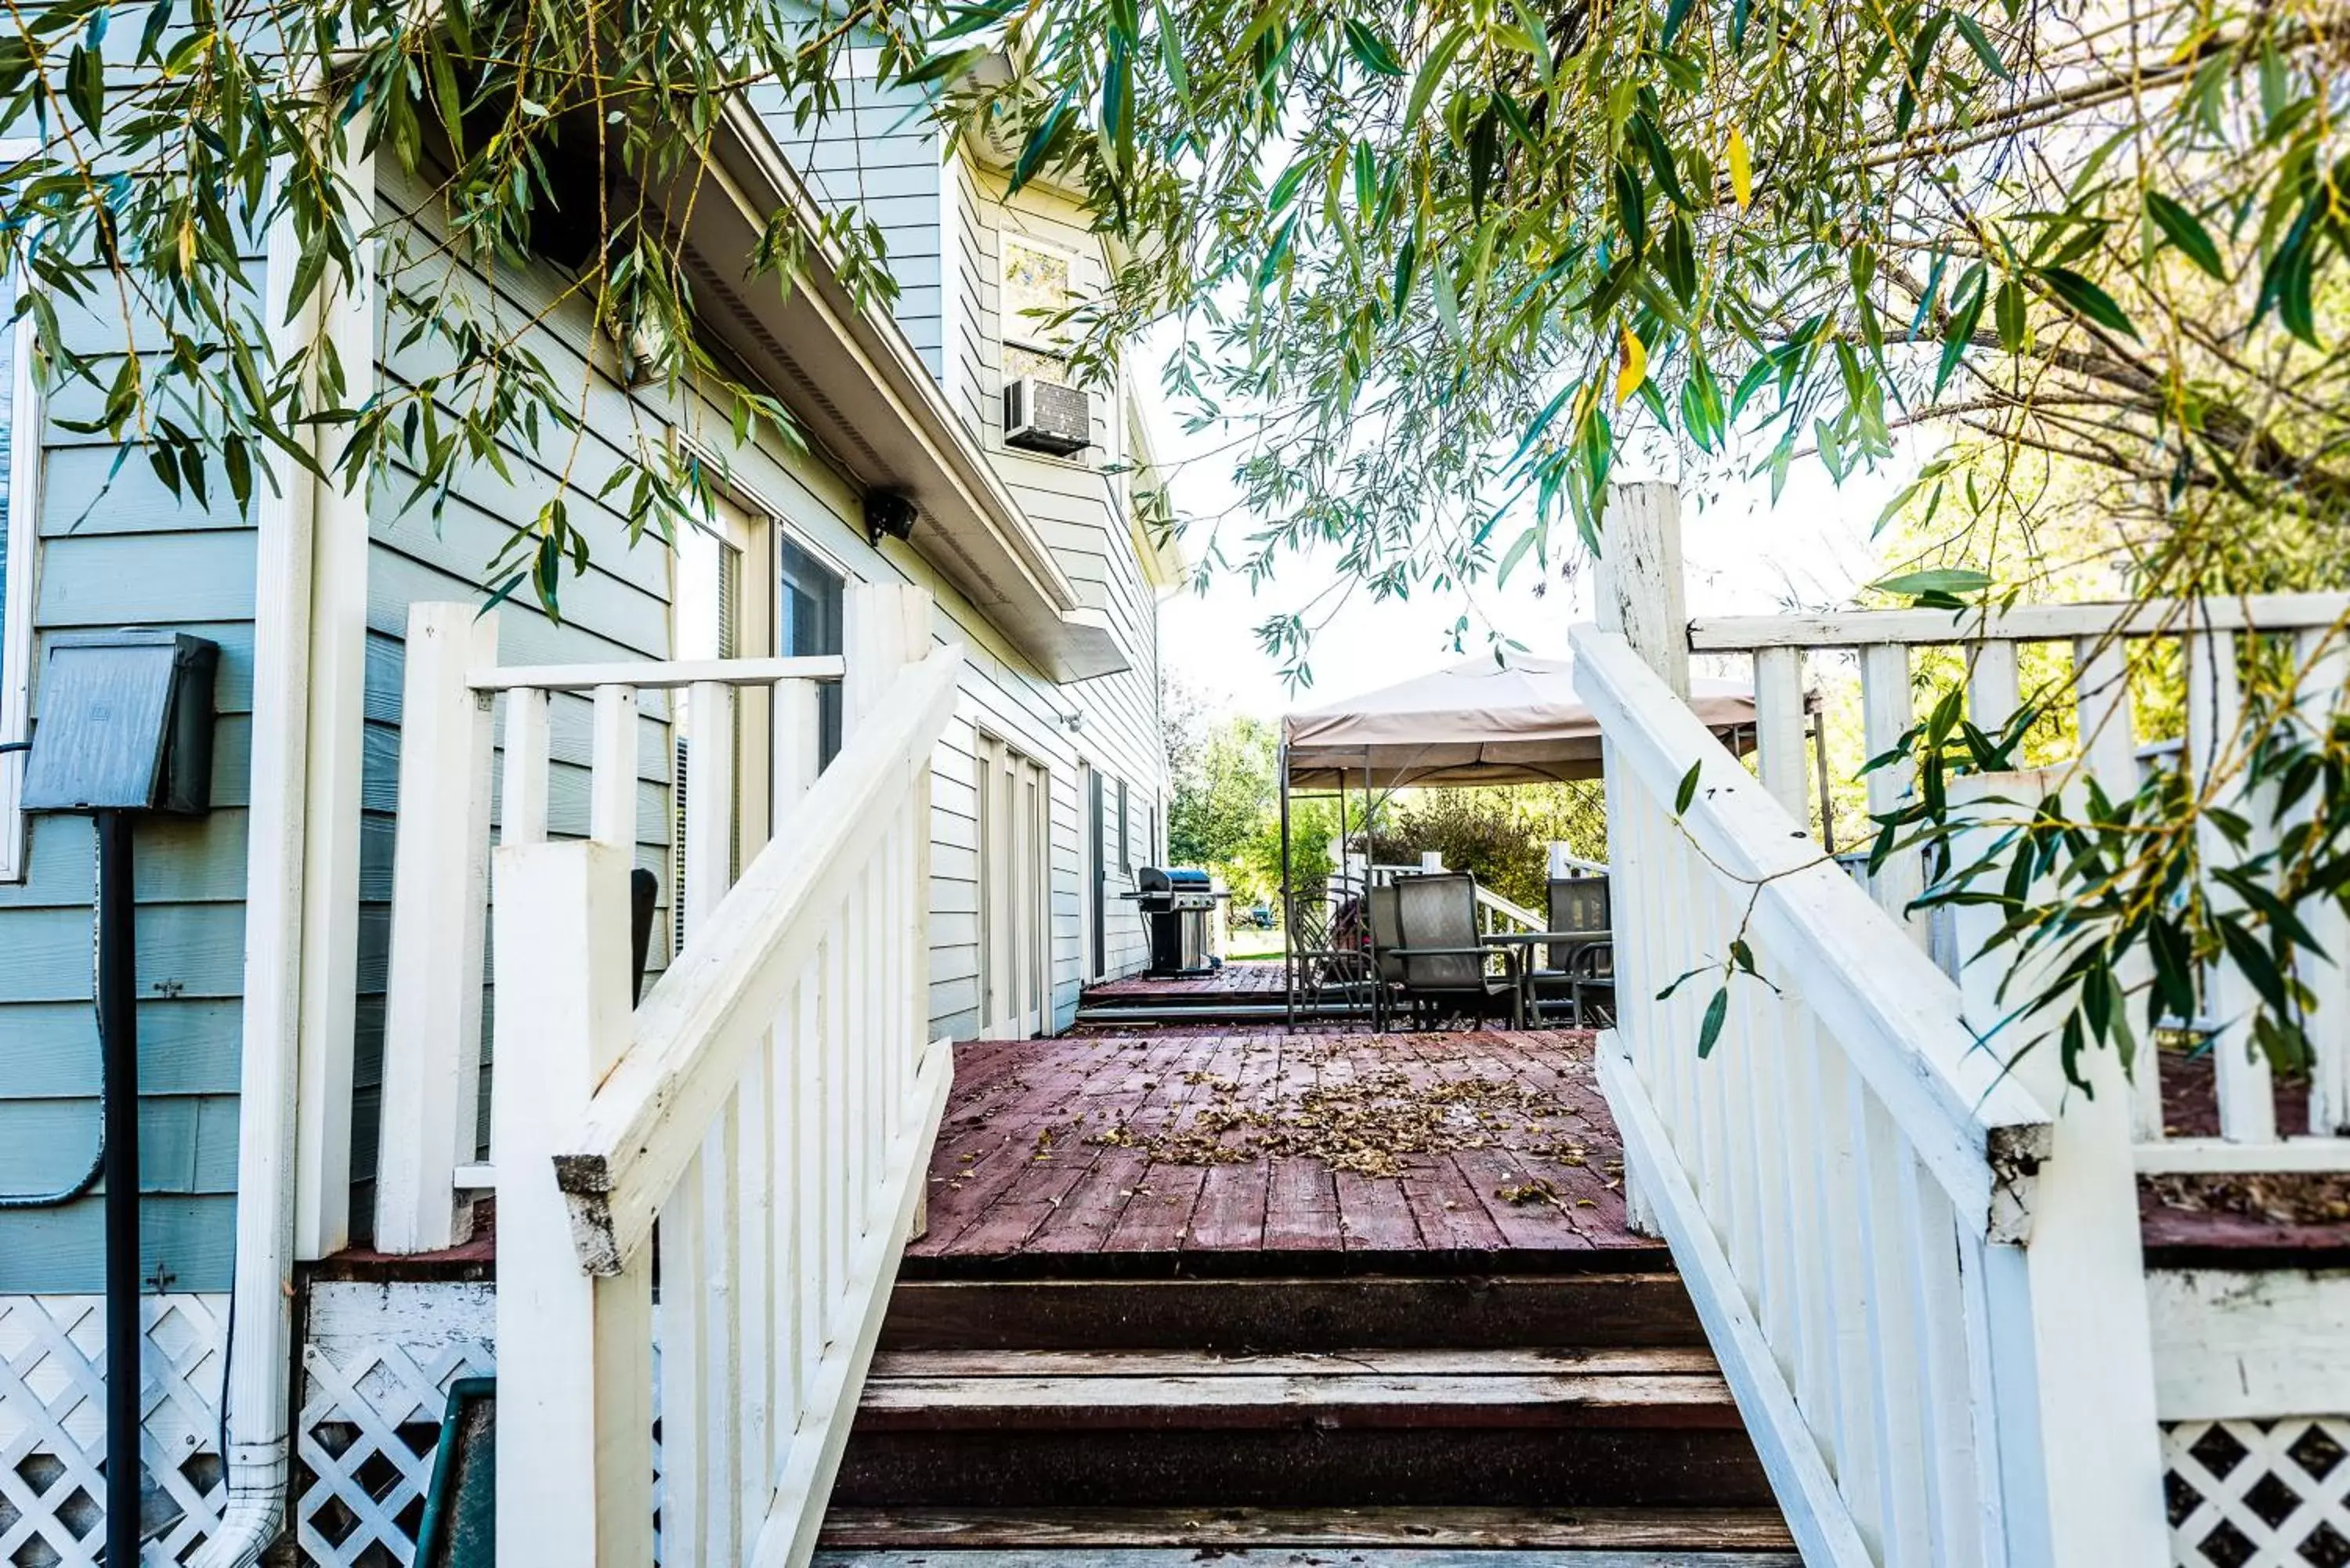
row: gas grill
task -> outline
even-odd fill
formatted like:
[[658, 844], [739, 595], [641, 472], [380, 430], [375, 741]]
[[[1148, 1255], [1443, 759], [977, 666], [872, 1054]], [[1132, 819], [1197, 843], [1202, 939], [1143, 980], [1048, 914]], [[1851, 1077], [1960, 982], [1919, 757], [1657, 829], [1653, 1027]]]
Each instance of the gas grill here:
[[1211, 954], [1210, 922], [1220, 902], [1231, 895], [1214, 889], [1209, 874], [1201, 869], [1142, 867], [1136, 873], [1136, 890], [1122, 896], [1136, 901], [1149, 934], [1150, 976], [1164, 978], [1197, 976], [1211, 973], [1217, 963]]

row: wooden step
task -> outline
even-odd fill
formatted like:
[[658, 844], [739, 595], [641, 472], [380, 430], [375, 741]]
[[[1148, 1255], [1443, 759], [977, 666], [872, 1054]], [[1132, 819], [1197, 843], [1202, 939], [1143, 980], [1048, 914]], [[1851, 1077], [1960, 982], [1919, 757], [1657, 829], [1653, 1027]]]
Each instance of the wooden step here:
[[1694, 1349], [1616, 1351], [1369, 1350], [1322, 1355], [1219, 1355], [1189, 1351], [899, 1352], [877, 1355], [858, 1411], [859, 1428], [875, 1431], [1296, 1428], [1609, 1426], [1731, 1428], [1740, 1426], [1734, 1404], [1709, 1352]]
[[[819, 1542], [822, 1548], [993, 1551], [1184, 1549], [1191, 1553], [1286, 1548], [1309, 1549], [1409, 1547], [1476, 1551], [1792, 1552], [1794, 1541], [1775, 1509], [1516, 1510], [1464, 1508], [1228, 1509], [1184, 1510], [1093, 1507], [1024, 1510], [877, 1509], [835, 1507], [827, 1515]], [[1709, 1568], [1729, 1568], [1721, 1557], [1712, 1557]]]
[[[1347, 1568], [1803, 1568], [1794, 1553], [1696, 1551], [1505, 1550], [1405, 1547], [1349, 1549], [1344, 1560]], [[937, 1548], [820, 1550], [812, 1560], [816, 1568], [1034, 1568], [1064, 1561], [1091, 1568], [1195, 1568], [1201, 1559], [1201, 1549], [1186, 1548], [1062, 1548], [962, 1551], [945, 1564], [933, 1555]], [[1251, 1558], [1253, 1568], [1320, 1568], [1333, 1561], [1306, 1547]]]
[[1128, 1280], [899, 1280], [879, 1340], [883, 1350], [1187, 1348], [1224, 1352], [1392, 1347], [1703, 1346], [1704, 1334], [1679, 1276], [1668, 1272], [1588, 1272], [1543, 1275], [1302, 1277]]
[[1038, 1507], [1116, 1499], [1128, 1506], [1298, 1508], [1354, 1506], [1766, 1507], [1771, 1494], [1730, 1396], [1706, 1352], [1688, 1347], [1586, 1350], [1363, 1349], [1324, 1355], [1216, 1355], [1192, 1350], [893, 1352], [879, 1356], [865, 1389], [835, 1496], [841, 1505], [873, 1507]]

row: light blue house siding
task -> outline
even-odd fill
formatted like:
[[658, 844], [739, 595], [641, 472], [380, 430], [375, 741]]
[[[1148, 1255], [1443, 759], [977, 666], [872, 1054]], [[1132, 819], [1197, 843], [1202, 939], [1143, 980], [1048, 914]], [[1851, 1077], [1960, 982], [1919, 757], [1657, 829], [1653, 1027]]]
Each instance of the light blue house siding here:
[[891, 315], [933, 375], [944, 375], [944, 321], [941, 284], [941, 140], [926, 113], [928, 99], [920, 88], [897, 84], [883, 88], [873, 83], [876, 50], [852, 49], [838, 110], [804, 127], [795, 127], [778, 90], [769, 92], [761, 103], [763, 117], [786, 158], [817, 200], [833, 209], [854, 207], [865, 220], [879, 225], [887, 246], [889, 274], [900, 289]]
[[[631, 549], [624, 516], [594, 499], [608, 473], [634, 461], [639, 431], [664, 427], [610, 375], [610, 358], [591, 354], [584, 309], [546, 311], [561, 286], [549, 268], [457, 277], [478, 316], [516, 325], [544, 316], [525, 340], [559, 386], [582, 388], [580, 433], [550, 431], [537, 451], [506, 448], [510, 479], [482, 464], [466, 467], [436, 517], [428, 503], [407, 505], [415, 475], [404, 469], [371, 492], [357, 1033], [354, 1064], [352, 1225], [355, 1241], [372, 1236], [372, 1189], [379, 1134], [406, 627], [411, 604], [438, 600], [480, 603], [487, 598], [486, 568], [504, 543], [571, 474], [570, 519], [588, 534], [593, 556], [585, 575], [563, 580], [560, 625], [542, 615], [526, 593], [497, 609], [502, 663], [534, 664], [667, 658], [670, 647], [671, 562], [666, 545], [651, 537]], [[640, 705], [637, 862], [660, 875], [666, 912], [670, 763], [666, 694], [645, 692]], [[552, 700], [549, 827], [556, 836], [586, 836], [591, 707], [588, 698], [563, 693]], [[437, 288], [451, 269], [436, 250], [440, 231], [425, 191], [390, 167], [380, 179], [382, 209], [418, 212], [417, 244], [389, 238], [380, 261], [388, 283]], [[396, 348], [383, 367], [383, 396], [401, 396], [441, 366], [434, 344]], [[479, 1150], [487, 1154], [486, 1094], [477, 1126]], [[495, 999], [493, 987], [485, 1009], [484, 1062]], [[648, 968], [658, 972], [664, 954], [657, 942]]]
[[[607, 477], [685, 431], [723, 459], [740, 500], [854, 580], [917, 582], [936, 595], [938, 638], [963, 641], [969, 657], [957, 718], [933, 756], [931, 1033], [966, 1037], [977, 1032], [978, 877], [974, 759], [983, 730], [1050, 769], [1054, 1023], [1067, 1023], [1079, 989], [1080, 763], [1138, 781], [1150, 773], [1141, 757], [1106, 757], [1098, 722], [1081, 746], [1063, 719], [1073, 700], [1121, 735], [1143, 728], [1104, 685], [1055, 688], [921, 556], [899, 542], [868, 543], [853, 482], [775, 437], [738, 446], [725, 410], [624, 388], [609, 345], [593, 340], [584, 306], [549, 307], [558, 286], [550, 269], [459, 277], [478, 308], [520, 325], [558, 385], [580, 388], [579, 434], [550, 430], [534, 450], [508, 449], [508, 478], [479, 465], [465, 470], [440, 509], [409, 504], [410, 477], [397, 472], [373, 490], [368, 576], [352, 1206], [354, 1241], [371, 1236], [408, 607], [421, 600], [482, 601], [488, 562], [568, 475], [573, 521], [588, 529], [595, 556], [586, 575], [564, 579], [560, 625], [519, 601], [495, 610], [506, 664], [666, 658], [671, 649], [671, 556], [658, 540], [629, 546], [624, 518], [593, 500]], [[187, 629], [221, 644], [213, 813], [201, 820], [143, 825], [139, 871], [145, 1254], [141, 1272], [177, 1291], [227, 1288], [234, 1232], [255, 549], [253, 520], [216, 494], [208, 505], [171, 496], [140, 457], [59, 428], [91, 400], [68, 389], [46, 423], [33, 617], [40, 640], [70, 629], [134, 624]], [[26, 879], [0, 886], [0, 1193], [69, 1185], [88, 1164], [98, 1123], [98, 1061], [89, 983], [91, 830], [78, 818], [36, 821]], [[859, 200], [885, 223], [903, 290], [898, 322], [935, 374], [942, 373], [937, 143], [902, 127], [903, 105], [859, 104], [860, 145], [787, 145], [828, 200]], [[0, 1210], [0, 1293], [85, 1292], [100, 1286], [101, 1201], [94, 1193], [54, 1210]], [[639, 718], [638, 862], [658, 874], [666, 907], [673, 757], [665, 697], [646, 692]], [[551, 829], [585, 834], [590, 721], [588, 700], [563, 695], [552, 704]], [[383, 265], [420, 288], [437, 266], [430, 201], [400, 176], [385, 175], [382, 210], [417, 213], [422, 245], [388, 244]], [[389, 396], [429, 375], [442, 350], [428, 342], [395, 350], [381, 374]], [[1113, 904], [1111, 972], [1131, 966], [1131, 906]], [[120, 324], [92, 317], [73, 327], [93, 354], [122, 340]], [[1156, 659], [1146, 626], [1132, 650], [1145, 688]]]
[[[177, 1290], [224, 1290], [229, 1281], [236, 1147], [255, 549], [252, 521], [220, 493], [206, 505], [171, 494], [135, 452], [126, 462], [106, 440], [61, 429], [59, 420], [90, 416], [95, 398], [85, 389], [62, 389], [37, 435], [45, 449], [37, 519], [11, 519], [36, 529], [37, 548], [11, 551], [15, 569], [33, 573], [35, 660], [57, 633], [132, 624], [168, 627], [219, 643], [212, 813], [196, 820], [145, 820], [137, 828], [143, 1276]], [[0, 1193], [19, 1194], [68, 1187], [86, 1170], [98, 1143], [99, 1065], [92, 1007], [92, 828], [84, 817], [34, 817], [25, 880], [0, 886]], [[0, 1293], [93, 1290], [101, 1282], [101, 1199], [96, 1191], [58, 1208], [0, 1209]], [[92, 354], [120, 353], [125, 337], [119, 320], [68, 317], [71, 337]]]

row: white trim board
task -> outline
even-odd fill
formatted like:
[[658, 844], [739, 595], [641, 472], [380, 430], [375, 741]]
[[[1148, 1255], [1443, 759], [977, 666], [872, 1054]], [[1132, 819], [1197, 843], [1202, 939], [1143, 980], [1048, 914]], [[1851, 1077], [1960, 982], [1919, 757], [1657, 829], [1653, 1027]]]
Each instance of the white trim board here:
[[2153, 1336], [2158, 1411], [2161, 1420], [2272, 1419], [2288, 1416], [2350, 1414], [2350, 1270], [2148, 1270], [2147, 1284]]
[[[13, 375], [7, 415], [11, 435], [7, 485], [7, 523], [0, 557], [0, 743], [30, 740], [32, 671], [35, 652], [34, 591], [38, 567], [45, 421], [40, 384], [35, 368], [36, 335], [30, 315], [13, 323]], [[0, 883], [22, 882], [30, 858], [20, 791], [27, 755], [17, 751], [0, 753]], [[0, 141], [0, 161], [14, 161], [30, 150], [30, 143]]]

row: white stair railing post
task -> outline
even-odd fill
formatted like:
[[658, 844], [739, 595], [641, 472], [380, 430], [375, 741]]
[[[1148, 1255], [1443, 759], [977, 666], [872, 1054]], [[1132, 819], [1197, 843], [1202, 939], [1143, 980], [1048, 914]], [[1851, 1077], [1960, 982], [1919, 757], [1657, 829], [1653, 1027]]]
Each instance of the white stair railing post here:
[[[2074, 693], [2082, 763], [2110, 802], [2118, 805], [2133, 798], [2139, 786], [2133, 705], [2124, 647], [2119, 637], [2082, 638], [2075, 640]], [[2158, 1138], [2164, 1134], [2159, 1055], [2151, 1030], [2145, 1031], [2130, 1070], [2136, 1135], [2141, 1138]], [[2119, 968], [2119, 994], [2133, 998], [2142, 995], [2154, 978], [2150, 958], [2142, 948], [2126, 955]]]
[[594, 1089], [625, 1052], [631, 1039], [629, 850], [602, 842], [506, 846], [495, 851], [498, 1077], [494, 1100], [494, 1147], [499, 1166], [497, 1551], [504, 1561], [638, 1568], [652, 1561], [650, 1268], [644, 1248], [615, 1276], [594, 1278], [583, 1271], [552, 1159], [583, 1118]]
[[[1992, 1357], [2012, 1368], [2028, 1360], [2032, 1407], [2001, 1413], [2004, 1459], [2041, 1468], [2038, 1476], [2009, 1479], [2006, 1524], [2014, 1563], [2094, 1563], [2156, 1568], [2170, 1561], [2149, 1313], [2146, 1293], [2133, 1147], [2136, 1115], [2129, 1082], [2115, 1050], [2092, 1045], [2076, 1061], [2093, 1093], [2068, 1085], [2056, 1043], [2064, 1009], [1997, 1026], [2033, 1001], [2061, 969], [2065, 953], [2050, 948], [2017, 959], [2012, 945], [1980, 961], [1963, 963], [1959, 976], [1967, 1020], [2027, 1092], [2054, 1113], [2053, 1149], [2034, 1186], [2022, 1270], [1991, 1269]], [[1952, 794], [1958, 810], [1993, 795], [2027, 803], [2039, 801], [2062, 775], [2051, 772], [1973, 775]], [[2004, 918], [1994, 906], [1959, 906], [1955, 924], [1960, 955], [1979, 953]], [[1972, 864], [2002, 828], [1987, 824], [1962, 836], [1953, 851], [1960, 864]], [[2018, 807], [1978, 804], [1984, 817], [2013, 818]], [[2010, 1375], [2002, 1395], [2017, 1401], [2026, 1377]]]
[[470, 1233], [471, 1202], [459, 1209], [452, 1182], [456, 1167], [474, 1159], [479, 1091], [493, 735], [489, 696], [472, 690], [470, 673], [497, 663], [497, 622], [468, 603], [419, 603], [411, 607], [405, 649], [398, 817], [384, 1029], [384, 1051], [375, 1245], [385, 1252], [411, 1253], [448, 1248]]
[[1756, 649], [1753, 658], [1758, 773], [1764, 786], [1797, 823], [1808, 822], [1810, 812], [1803, 697], [1804, 653], [1799, 648]]
[[1677, 486], [1662, 481], [1612, 484], [1603, 521], [1596, 588], [1595, 618], [1601, 629], [1619, 633], [1683, 701], [1690, 694], [1688, 628]]
[[[1687, 617], [1677, 486], [1663, 482], [1612, 484], [1604, 517], [1595, 587], [1595, 618], [1601, 629], [1618, 633], [1682, 701], [1690, 696]], [[1618, 779], [1613, 744], [1603, 740], [1603, 764], [1611, 866], [1628, 870], [1636, 861], [1622, 835], [1635, 805], [1626, 784]], [[1627, 1227], [1638, 1234], [1659, 1235], [1655, 1211], [1627, 1163], [1623, 1179]], [[1614, 895], [1619, 921], [1637, 913], [1638, 885], [1628, 877], [1619, 881]]]
[[[2188, 691], [2184, 761], [2194, 785], [2217, 807], [2242, 812], [2253, 821], [2251, 841], [2239, 852], [2208, 815], [2198, 824], [2197, 836], [2205, 867], [2206, 894], [2215, 912], [2241, 916], [2243, 906], [2238, 895], [2208, 876], [2210, 868], [2233, 867], [2244, 854], [2258, 853], [2270, 840], [2262, 812], [2247, 800], [2242, 780], [2244, 759], [2234, 754], [2242, 717], [2242, 702], [2234, 632], [2206, 628], [2189, 634], [2187, 639]], [[2278, 1138], [2272, 1076], [2267, 1056], [2254, 1045], [2251, 1022], [2260, 1002], [2248, 976], [2224, 952], [2206, 966], [2202, 1011], [2215, 1025], [2210, 1044], [2222, 1137], [2230, 1142], [2270, 1144]]]
[[[1887, 643], [1864, 646], [1860, 650], [1865, 753], [1872, 759], [1892, 750], [1912, 724], [1913, 705], [1910, 651], [1905, 645]], [[1908, 910], [1925, 885], [1922, 860], [1914, 847], [1895, 852], [1876, 873], [1872, 890], [1879, 905], [1902, 923], [1922, 948], [1929, 945], [1930, 921], [1924, 913]], [[1866, 775], [1867, 810], [1873, 818], [1898, 811], [1912, 790], [1915, 768], [1905, 760], [1877, 769]]]
[[[2318, 998], [2315, 1008], [2304, 1011], [2303, 1019], [2313, 1054], [2309, 1132], [2317, 1137], [2350, 1136], [2350, 916], [2338, 902], [2311, 900], [2324, 907], [2301, 911], [2328, 959], [2304, 965], [2303, 979]], [[2331, 628], [2303, 630], [2294, 640], [2295, 661], [2301, 679], [2295, 700], [2314, 734], [2322, 736], [2350, 697], [2350, 644]], [[2295, 806], [2291, 821], [2307, 821], [2316, 809], [2314, 794]]]

